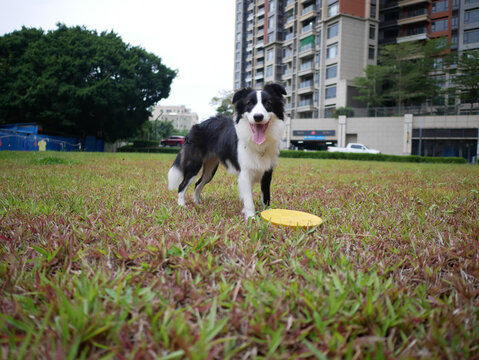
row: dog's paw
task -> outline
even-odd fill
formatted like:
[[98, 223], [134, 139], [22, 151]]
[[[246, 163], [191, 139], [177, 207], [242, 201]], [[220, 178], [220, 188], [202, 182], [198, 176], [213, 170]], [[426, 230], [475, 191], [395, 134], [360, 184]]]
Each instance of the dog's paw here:
[[242, 212], [245, 218], [245, 220], [248, 220], [249, 218], [253, 218], [255, 217], [255, 213], [254, 210], [247, 209], [243, 209]]
[[178, 197], [178, 205], [182, 207], [184, 207], [186, 204], [185, 197], [180, 195]]
[[202, 202], [200, 197], [195, 194], [193, 198], [195, 204], [199, 206], [202, 205]]

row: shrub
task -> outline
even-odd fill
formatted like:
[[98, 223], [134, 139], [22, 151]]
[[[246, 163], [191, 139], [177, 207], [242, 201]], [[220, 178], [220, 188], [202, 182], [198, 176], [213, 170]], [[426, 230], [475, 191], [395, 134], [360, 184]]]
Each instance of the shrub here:
[[160, 143], [159, 141], [153, 140], [144, 140], [138, 139], [140, 140], [133, 140], [133, 146], [136, 148], [150, 148], [159, 147]]
[[180, 149], [181, 148], [175, 147], [176, 148], [170, 147], [137, 147], [134, 145], [127, 145], [117, 149], [118, 152], [126, 152], [133, 153], [131, 152], [148, 153], [178, 153]]
[[280, 157], [291, 158], [301, 158], [324, 159], [335, 159], [354, 160], [377, 161], [403, 162], [440, 163], [466, 163], [466, 159], [459, 157], [426, 157], [414, 155], [397, 155], [353, 153], [336, 152], [318, 151], [305, 151], [283, 150], [280, 153]]

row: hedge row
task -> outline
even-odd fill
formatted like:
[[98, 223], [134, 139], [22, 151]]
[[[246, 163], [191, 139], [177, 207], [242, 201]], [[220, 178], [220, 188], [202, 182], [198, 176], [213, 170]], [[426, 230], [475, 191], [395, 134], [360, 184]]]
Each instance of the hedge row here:
[[133, 152], [154, 153], [178, 153], [180, 148], [178, 147], [157, 147], [159, 146], [151, 147], [137, 147], [134, 145], [127, 145], [117, 149], [118, 152]]
[[377, 161], [402, 162], [431, 163], [455, 163], [462, 164], [467, 162], [465, 158], [459, 157], [428, 157], [413, 155], [408, 155], [404, 156], [398, 155], [374, 154], [334, 152], [320, 151], [305, 151], [283, 150], [279, 153], [281, 157], [290, 158], [300, 158], [323, 159], [335, 159], [354, 160]]
[[[451, 163], [462, 164], [467, 162], [465, 158], [459, 157], [426, 157], [414, 155], [403, 156], [397, 155], [375, 154], [353, 153], [318, 151], [306, 151], [282, 150], [280, 153], [280, 157], [287, 158], [299, 158], [322, 159], [362, 160], [369, 161], [409, 162], [422, 163]], [[136, 152], [159, 153], [178, 153], [179, 149], [178, 147], [136, 147], [133, 145], [128, 145], [118, 149], [119, 152]]]

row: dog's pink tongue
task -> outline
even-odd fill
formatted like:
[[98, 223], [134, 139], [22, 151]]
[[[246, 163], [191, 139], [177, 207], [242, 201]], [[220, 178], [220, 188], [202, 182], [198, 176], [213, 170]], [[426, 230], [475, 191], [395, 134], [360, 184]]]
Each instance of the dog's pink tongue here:
[[269, 123], [265, 124], [251, 124], [250, 122], [250, 126], [253, 133], [253, 141], [258, 144], [261, 145], [265, 140], [265, 133]]

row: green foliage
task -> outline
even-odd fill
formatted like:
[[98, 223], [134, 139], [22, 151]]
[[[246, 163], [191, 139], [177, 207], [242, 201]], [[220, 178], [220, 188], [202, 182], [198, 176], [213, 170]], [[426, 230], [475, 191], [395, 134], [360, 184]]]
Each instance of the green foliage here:
[[349, 107], [340, 107], [336, 109], [334, 114], [333, 117], [335, 118], [339, 118], [339, 116], [344, 115], [348, 117], [354, 117], [354, 109]]
[[100, 34], [82, 27], [70, 27], [60, 24], [56, 30], [45, 33], [41, 30], [25, 28], [0, 37], [0, 123], [39, 122], [45, 130], [81, 136], [92, 135], [100, 136], [110, 141], [131, 136], [148, 119], [148, 108], [162, 99], [168, 97], [172, 80], [176, 77], [176, 72], [163, 65], [159, 57], [140, 48], [125, 44], [117, 34], [104, 32]]
[[463, 103], [469, 103], [472, 109], [474, 103], [479, 103], [479, 50], [470, 50], [458, 55], [456, 53], [453, 62], [457, 63], [457, 70], [454, 70], [456, 75], [455, 78], [455, 85], [452, 90], [452, 91], [458, 95]]
[[429, 74], [432, 69], [435, 58], [441, 55], [448, 47], [447, 43], [441, 38], [422, 43], [418, 42], [407, 42], [384, 46], [380, 48], [378, 59], [378, 65], [374, 66], [370, 65], [365, 69], [365, 76], [354, 79], [361, 95], [355, 98], [372, 107], [379, 107], [390, 101], [394, 101], [400, 110], [406, 105], [413, 105], [420, 104], [429, 99], [433, 99], [441, 90], [435, 78]]
[[426, 157], [414, 155], [409, 155], [405, 156], [399, 155], [353, 153], [321, 151], [305, 151], [281, 150], [280, 157], [289, 158], [299, 158], [322, 159], [332, 159], [374, 161], [402, 162], [423, 163], [454, 163], [458, 164], [467, 163], [466, 159], [461, 157]]
[[159, 141], [153, 140], [134, 140], [133, 142], [133, 146], [139, 148], [159, 147]]
[[172, 121], [158, 121], [157, 119], [154, 126], [159, 137], [159, 139], [167, 138], [175, 133], [175, 129]]
[[149, 146], [137, 146], [134, 144], [132, 145], [128, 145], [121, 147], [117, 149], [118, 152], [139, 153], [178, 153], [180, 149], [179, 147], [158, 147], [157, 145]]
[[148, 140], [153, 139], [160, 141], [162, 139], [174, 134], [179, 131], [174, 129], [172, 121], [163, 121], [155, 120], [153, 121], [147, 121], [143, 123], [141, 127], [137, 132], [135, 137]]
[[216, 109], [217, 115], [232, 116], [234, 112], [234, 108], [232, 103], [233, 91], [227, 91], [223, 90], [216, 96], [212, 98], [211, 102], [210, 100], [210, 105], [215, 106], [216, 106]]
[[382, 107], [389, 99], [388, 93], [383, 91], [383, 89], [387, 83], [389, 72], [389, 68], [382, 66], [378, 66], [368, 65], [364, 70], [366, 76], [356, 78], [355, 83], [358, 88], [358, 90], [361, 95], [354, 98], [364, 103], [369, 107]]

